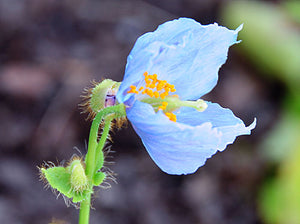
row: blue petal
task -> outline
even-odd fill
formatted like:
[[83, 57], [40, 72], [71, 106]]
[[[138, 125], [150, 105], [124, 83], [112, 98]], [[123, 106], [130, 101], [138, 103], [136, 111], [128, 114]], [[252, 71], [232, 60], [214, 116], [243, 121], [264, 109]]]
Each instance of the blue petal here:
[[245, 125], [243, 121], [235, 116], [231, 110], [226, 108], [222, 108], [219, 104], [208, 102], [206, 102], [208, 107], [205, 111], [199, 112], [192, 108], [184, 107], [180, 108], [179, 110], [174, 113], [177, 117], [177, 122], [184, 123], [193, 126], [197, 126], [207, 122], [211, 123], [213, 128], [216, 128], [222, 135], [219, 143], [217, 148], [219, 151], [223, 151], [227, 145], [233, 143], [236, 137], [240, 135], [247, 135], [251, 134], [251, 130], [255, 128], [256, 124], [256, 118], [253, 123], [247, 127]]
[[[195, 172], [200, 166], [204, 165], [206, 159], [211, 157], [218, 150], [222, 150], [224, 146], [225, 142], [231, 143], [231, 139], [229, 139], [230, 134], [226, 128], [236, 127], [229, 122], [223, 127], [213, 127], [213, 124], [209, 122], [200, 123], [196, 125], [194, 124], [175, 122], [170, 121], [160, 110], [157, 114], [150, 105], [137, 101], [136, 101], [132, 107], [127, 110], [127, 115], [137, 133], [141, 138], [147, 150], [151, 157], [160, 168], [167, 173], [172, 174], [187, 174]], [[189, 114], [178, 114], [178, 117], [182, 120], [196, 119], [201, 116], [201, 112], [198, 112], [189, 117]], [[236, 138], [236, 133], [231, 136], [232, 138]], [[246, 134], [244, 132], [239, 134]]]
[[124, 102], [131, 96], [127, 92], [130, 85], [143, 85], [143, 74], [146, 70], [150, 74], [158, 73], [158, 79], [167, 80], [170, 84], [174, 84], [177, 90], [176, 93], [182, 99], [187, 99], [191, 100], [196, 99], [207, 93], [216, 85], [218, 77], [218, 71], [222, 64], [226, 61], [228, 49], [232, 44], [237, 43], [237, 35], [243, 26], [241, 26], [235, 30], [230, 30], [217, 24], [203, 25], [191, 19], [184, 18], [167, 22], [159, 26], [156, 31], [147, 33], [138, 38], [131, 52], [128, 56], [124, 79], [120, 87], [117, 97], [119, 102]]
[[206, 112], [199, 112], [191, 108], [181, 108], [177, 113], [178, 122], [172, 122], [160, 111], [156, 113], [150, 105], [136, 101], [132, 107], [127, 110], [127, 115], [135, 130], [142, 140], [149, 154], [156, 164], [165, 172], [171, 174], [187, 174], [195, 172], [198, 168], [205, 164], [206, 159], [209, 158], [219, 150], [225, 149], [226, 145], [233, 142], [237, 135], [250, 134], [250, 130], [254, 128], [255, 122], [247, 128], [240, 119], [236, 118], [230, 110], [221, 108], [218, 104], [209, 104]]

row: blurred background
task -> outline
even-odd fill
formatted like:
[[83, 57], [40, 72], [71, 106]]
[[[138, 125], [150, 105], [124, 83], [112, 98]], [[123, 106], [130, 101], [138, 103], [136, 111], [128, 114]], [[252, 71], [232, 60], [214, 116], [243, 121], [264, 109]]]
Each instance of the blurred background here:
[[258, 123], [251, 136], [241, 136], [223, 152], [215, 155], [193, 175], [175, 176], [164, 174], [152, 161], [131, 126], [112, 133], [113, 164], [109, 168], [116, 172], [118, 184], [112, 183], [110, 189], [98, 188], [94, 197], [90, 223], [139, 224], [180, 224], [184, 223], [213, 224], [217, 223], [230, 224], [296, 224], [300, 223], [300, 1], [167, 0], [61, 0], [0, 0], [0, 198], [0, 223], [26, 224], [55, 223], [77, 223], [78, 211], [73, 207], [67, 207], [62, 197], [56, 197], [39, 179], [37, 167], [45, 161], [52, 161], [59, 165], [73, 156], [86, 153], [90, 123], [78, 107], [83, 89], [90, 85], [91, 80], [99, 81], [103, 78], [110, 78], [118, 81], [122, 80], [127, 57], [137, 37], [146, 32], [155, 30], [160, 23], [180, 17], [190, 17], [204, 24], [216, 22], [235, 30], [242, 22], [245, 26], [239, 34], [240, 44], [231, 46], [227, 63], [221, 68], [218, 86], [204, 98], [229, 108], [248, 125], [257, 117]]

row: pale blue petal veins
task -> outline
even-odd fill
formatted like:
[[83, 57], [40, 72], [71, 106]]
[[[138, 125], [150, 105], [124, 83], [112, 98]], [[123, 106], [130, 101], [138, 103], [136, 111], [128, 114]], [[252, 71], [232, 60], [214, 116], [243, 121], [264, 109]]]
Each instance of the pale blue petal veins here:
[[216, 103], [206, 102], [208, 107], [205, 111], [199, 112], [192, 108], [184, 107], [180, 108], [179, 110], [174, 113], [177, 117], [177, 122], [184, 123], [188, 125], [195, 126], [200, 125], [206, 122], [211, 123], [213, 128], [217, 129], [219, 133], [221, 133], [220, 141], [217, 147], [218, 150], [221, 151], [225, 149], [227, 145], [233, 143], [236, 137], [242, 135], [247, 135], [251, 134], [251, 130], [255, 128], [256, 124], [256, 118], [253, 123], [247, 127], [242, 120], [235, 116], [231, 110], [226, 108], [222, 108], [219, 104]]
[[212, 127], [212, 124], [208, 122], [195, 126], [193, 126], [177, 122], [171, 122], [160, 110], [157, 114], [150, 105], [137, 101], [136, 101], [132, 107], [127, 110], [127, 117], [131, 122], [135, 130], [142, 140], [149, 154], [156, 164], [165, 172], [171, 174], [187, 174], [195, 172], [200, 166], [204, 165], [206, 159], [215, 154], [220, 144], [222, 133], [218, 131], [218, 129]]
[[232, 44], [237, 43], [237, 35], [243, 26], [241, 26], [235, 30], [230, 30], [217, 24], [203, 25], [191, 19], [185, 18], [180, 19], [167, 22], [159, 26], [156, 31], [144, 34], [137, 40], [129, 56], [128, 55], [124, 79], [120, 87], [117, 97], [119, 102], [125, 102], [129, 97], [126, 93], [130, 85], [143, 85], [143, 74], [146, 70], [149, 74], [157, 74], [159, 79], [168, 81], [168, 83], [175, 85], [177, 95], [182, 99], [187, 99], [191, 100], [196, 99], [207, 93], [216, 85], [218, 77], [218, 71], [222, 64], [226, 61], [228, 49]]

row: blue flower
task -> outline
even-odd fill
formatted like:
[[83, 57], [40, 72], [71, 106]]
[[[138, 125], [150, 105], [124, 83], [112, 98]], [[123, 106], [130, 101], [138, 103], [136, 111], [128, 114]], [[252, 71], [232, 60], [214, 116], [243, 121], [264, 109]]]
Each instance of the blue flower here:
[[215, 103], [207, 102], [198, 99], [210, 91], [216, 85], [218, 78], [218, 70], [226, 61], [228, 49], [231, 45], [238, 43], [237, 38], [238, 32], [242, 29], [242, 25], [235, 30], [230, 30], [217, 24], [203, 25], [191, 19], [181, 18], [161, 24], [154, 32], [150, 32], [139, 37], [127, 59], [125, 75], [117, 94], [118, 103], [125, 103], [127, 116], [155, 163], [165, 172], [171, 174], [187, 174], [195, 172], [198, 168], [205, 164], [205, 161], [218, 151], [222, 151], [240, 135], [248, 135], [255, 126], [256, 120], [247, 128], [242, 120], [234, 116], [230, 109], [226, 109]]

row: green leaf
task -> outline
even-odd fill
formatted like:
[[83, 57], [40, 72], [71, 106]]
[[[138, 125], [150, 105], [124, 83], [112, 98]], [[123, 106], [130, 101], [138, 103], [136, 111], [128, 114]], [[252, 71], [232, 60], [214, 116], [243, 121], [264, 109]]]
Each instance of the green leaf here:
[[101, 184], [106, 177], [105, 173], [100, 172], [96, 172], [93, 178], [93, 185], [98, 186]]
[[77, 192], [72, 189], [70, 179], [71, 179], [71, 175], [66, 168], [62, 167], [54, 167], [46, 169], [41, 167], [41, 171], [44, 175], [46, 179], [51, 187], [64, 195], [69, 198], [73, 198], [72, 202], [76, 203], [81, 201], [87, 198], [88, 194], [92, 192], [92, 190], [85, 190], [82, 192]]
[[102, 149], [98, 152], [100, 153], [96, 155], [95, 168], [95, 172], [96, 172], [102, 168], [104, 163], [104, 156], [103, 149]]
[[64, 167], [51, 167], [53, 168], [44, 169], [46, 168], [41, 168], [41, 170], [48, 182], [50, 186], [66, 196], [70, 198], [72, 197], [72, 193], [70, 181], [70, 173], [68, 173]]
[[80, 202], [86, 199], [87, 199], [89, 193], [93, 193], [92, 192], [91, 190], [86, 190], [81, 193], [79, 192], [74, 192], [72, 201], [75, 203]]

